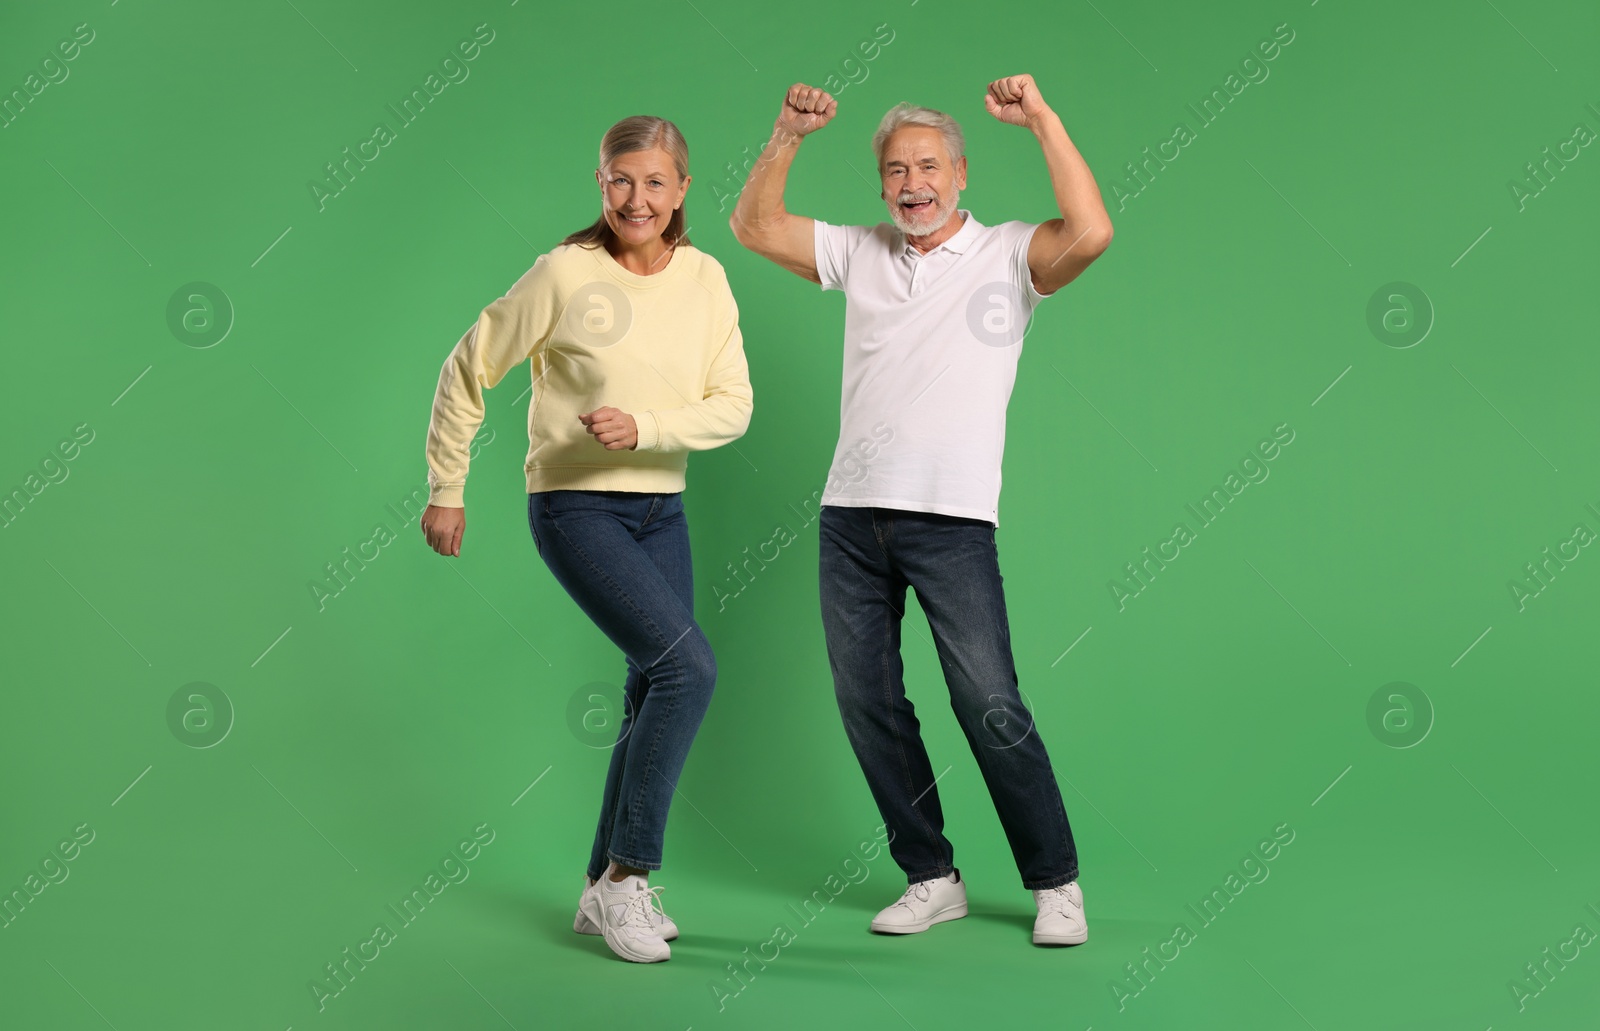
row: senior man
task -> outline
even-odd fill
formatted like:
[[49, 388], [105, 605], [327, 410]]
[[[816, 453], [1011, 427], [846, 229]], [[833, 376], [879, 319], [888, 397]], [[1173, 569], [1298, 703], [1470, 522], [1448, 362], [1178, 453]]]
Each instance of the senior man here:
[[942, 112], [903, 103], [886, 113], [872, 140], [890, 221], [873, 226], [834, 225], [789, 213], [783, 199], [787, 174], [803, 138], [833, 119], [837, 102], [824, 91], [798, 83], [789, 89], [771, 138], [750, 175], [729, 224], [741, 244], [812, 282], [846, 293], [841, 429], [819, 517], [821, 610], [835, 692], [845, 730], [888, 830], [891, 852], [910, 886], [869, 925], [877, 933], [910, 934], [967, 914], [966, 892], [946, 837], [936, 781], [903, 680], [900, 634], [908, 586], [926, 613], [954, 710], [984, 778], [1021, 876], [1037, 903], [1034, 944], [1079, 945], [1087, 936], [1075, 843], [1047, 751], [1019, 696], [996, 546], [1005, 416], [1025, 332], [1035, 305], [1079, 276], [1110, 244], [1113, 228], [1092, 174], [1030, 75], [1018, 74], [990, 82], [984, 106], [1000, 122], [1030, 129], [1041, 145], [1061, 217], [1037, 225], [1017, 220], [985, 227], [957, 203], [968, 173], [959, 123]]

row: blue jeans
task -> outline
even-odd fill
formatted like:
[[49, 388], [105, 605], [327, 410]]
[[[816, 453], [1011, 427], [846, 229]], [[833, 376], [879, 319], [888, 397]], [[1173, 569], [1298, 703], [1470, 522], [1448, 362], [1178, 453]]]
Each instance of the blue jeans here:
[[717, 674], [712, 648], [693, 617], [693, 586], [689, 539], [681, 495], [614, 491], [558, 490], [528, 494], [529, 526], [540, 555], [556, 579], [590, 619], [624, 654], [627, 669], [624, 687], [624, 713], [606, 777], [598, 825], [586, 873], [597, 881], [611, 860], [622, 866], [660, 870], [667, 813], [687, 754], [708, 707]]
[[1018, 692], [993, 524], [983, 520], [883, 508], [824, 506], [819, 517], [821, 610], [836, 698], [848, 738], [891, 837], [888, 848], [911, 883], [949, 874], [953, 869], [953, 847], [944, 835], [942, 808], [914, 709], [906, 695], [900, 646], [907, 587], [914, 588], [931, 630], [954, 710], [984, 779], [1026, 889], [1050, 889], [1078, 878], [1075, 844], [1046, 749]]

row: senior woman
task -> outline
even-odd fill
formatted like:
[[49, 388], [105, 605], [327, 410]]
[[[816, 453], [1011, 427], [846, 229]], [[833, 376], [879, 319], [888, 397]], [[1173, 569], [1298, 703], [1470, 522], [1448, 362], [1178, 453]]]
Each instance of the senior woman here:
[[683, 206], [689, 184], [687, 143], [672, 121], [637, 115], [615, 123], [602, 138], [597, 176], [601, 217], [537, 259], [506, 295], [490, 304], [456, 345], [440, 371], [427, 440], [430, 498], [421, 526], [431, 548], [458, 557], [465, 526], [463, 496], [471, 441], [484, 417], [483, 390], [494, 387], [513, 366], [530, 360], [532, 392], [528, 419], [530, 446], [525, 465], [530, 530], [538, 552], [556, 580], [625, 657], [624, 714], [611, 755], [574, 931], [601, 935], [615, 954], [636, 963], [667, 960], [678, 929], [661, 908], [648, 874], [661, 869], [665, 826], [676, 783], [713, 691], [717, 669], [711, 646], [694, 618], [690, 546], [682, 500], [688, 452], [728, 444], [747, 430], [753, 402], [736, 305], [721, 264], [689, 243]]

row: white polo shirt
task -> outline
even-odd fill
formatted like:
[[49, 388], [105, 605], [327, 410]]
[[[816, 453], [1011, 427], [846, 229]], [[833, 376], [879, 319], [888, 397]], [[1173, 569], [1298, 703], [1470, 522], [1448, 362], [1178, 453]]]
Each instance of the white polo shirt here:
[[1017, 220], [984, 227], [965, 208], [957, 211], [966, 220], [955, 236], [923, 255], [891, 221], [869, 227], [815, 222], [815, 257], [822, 290], [843, 290], [846, 296], [840, 434], [821, 504], [847, 507], [884, 507], [976, 518], [997, 524], [1006, 413], [1023, 341], [1034, 308], [1043, 297], [1033, 286], [1026, 255], [1036, 224]]

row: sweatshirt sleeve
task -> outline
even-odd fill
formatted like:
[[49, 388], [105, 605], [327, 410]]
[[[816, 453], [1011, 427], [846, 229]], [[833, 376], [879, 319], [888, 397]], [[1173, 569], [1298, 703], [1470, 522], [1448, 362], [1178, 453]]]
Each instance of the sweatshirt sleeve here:
[[443, 364], [437, 384], [427, 436], [426, 457], [428, 468], [429, 504], [445, 507], [463, 507], [470, 445], [486, 414], [482, 391], [496, 386], [508, 371], [524, 361], [550, 337], [561, 308], [547, 255], [542, 255], [510, 290], [483, 310], [474, 325], [466, 331]]
[[722, 316], [717, 323], [718, 348], [706, 375], [701, 398], [696, 400], [679, 392], [686, 402], [683, 407], [661, 410], [647, 410], [635, 417], [638, 430], [637, 451], [660, 451], [707, 450], [737, 440], [747, 430], [753, 407], [753, 395], [739, 327], [737, 306], [724, 275], [720, 287]]

